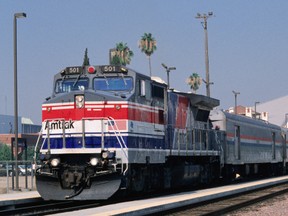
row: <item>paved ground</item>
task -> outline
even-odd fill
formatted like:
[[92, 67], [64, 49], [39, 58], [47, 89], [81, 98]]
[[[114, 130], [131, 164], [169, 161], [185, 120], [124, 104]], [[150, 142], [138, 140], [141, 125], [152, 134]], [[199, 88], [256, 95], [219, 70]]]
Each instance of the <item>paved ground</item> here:
[[[36, 190], [35, 182], [35, 178], [33, 179], [33, 183], [31, 176], [27, 176], [27, 190], [26, 187], [25, 176], [19, 176], [19, 187], [20, 191], [25, 191]], [[0, 194], [1, 194], [7, 193], [7, 189], [9, 193], [12, 192], [12, 177], [0, 177]], [[16, 177], [14, 177], [14, 189], [16, 189]]]
[[229, 214], [226, 215], [229, 216], [277, 216], [284, 216], [288, 215], [288, 207], [287, 209], [288, 201], [288, 192], [287, 194], [281, 195], [269, 200], [262, 202], [260, 202], [256, 204], [240, 210], [236, 212]]

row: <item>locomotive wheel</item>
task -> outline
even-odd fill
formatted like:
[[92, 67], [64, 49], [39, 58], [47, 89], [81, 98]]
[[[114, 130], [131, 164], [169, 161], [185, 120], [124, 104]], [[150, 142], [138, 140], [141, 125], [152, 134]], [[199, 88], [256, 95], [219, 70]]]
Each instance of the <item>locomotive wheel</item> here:
[[139, 192], [140, 192], [144, 191], [145, 187], [145, 181], [146, 183], [145, 179], [144, 170], [140, 167], [134, 167], [132, 171], [131, 183], [131, 187], [132, 191]]
[[222, 179], [226, 182], [224, 183], [230, 183], [234, 180], [236, 179], [236, 173], [234, 169], [235, 168], [230, 165], [226, 165], [228, 166], [224, 169], [224, 179]]

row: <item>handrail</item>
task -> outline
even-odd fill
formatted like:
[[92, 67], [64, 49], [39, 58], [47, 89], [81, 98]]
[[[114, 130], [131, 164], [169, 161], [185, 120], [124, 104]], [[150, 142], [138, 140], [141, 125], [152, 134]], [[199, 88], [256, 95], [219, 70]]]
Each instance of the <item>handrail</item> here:
[[[87, 118], [83, 118], [84, 122], [86, 121], [84, 120], [101, 120], [101, 147], [103, 147], [104, 143], [104, 136], [103, 126], [104, 128], [103, 120], [107, 120], [107, 121], [110, 127], [111, 126], [117, 140], [120, 146], [121, 150], [126, 158], [126, 167], [124, 171], [123, 170], [123, 165], [122, 167], [122, 171], [123, 175], [125, 175], [128, 169], [128, 156], [125, 150], [127, 150], [127, 146], [124, 140], [122, 135], [121, 134], [116, 122], [115, 119], [110, 116], [108, 117], [101, 117]], [[122, 160], [121, 163], [123, 164]]]
[[37, 155], [37, 150], [40, 140], [41, 136], [42, 138], [42, 134], [43, 124], [40, 131], [39, 130], [39, 134], [37, 140], [37, 141], [34, 148], [34, 154], [33, 159], [35, 166], [37, 161], [36, 159]]
[[[120, 146], [122, 151], [124, 154], [127, 160], [126, 161], [126, 168], [123, 173], [123, 165], [122, 167], [122, 171], [123, 175], [125, 175], [128, 169], [128, 157], [122, 145], [124, 145], [124, 146], [127, 151], [127, 146], [122, 136], [119, 131], [119, 129], [117, 125], [117, 124], [114, 119], [110, 116], [109, 118], [108, 116], [108, 122], [112, 128], [115, 135]], [[112, 123], [111, 121], [113, 121], [113, 125]], [[115, 125], [115, 129], [114, 127]], [[119, 138], [120, 136], [120, 140]], [[121, 142], [122, 140], [122, 144]]]
[[[85, 133], [86, 129], [85, 120], [101, 120], [101, 148], [103, 151], [105, 147], [104, 144], [104, 140], [105, 134], [104, 129], [105, 121], [104, 123], [105, 119], [110, 127], [111, 126], [113, 132], [120, 146], [122, 152], [126, 159], [126, 167], [124, 171], [123, 170], [123, 161], [121, 161], [122, 165], [121, 172], [125, 175], [128, 169], [128, 163], [127, 146], [123, 137], [121, 134], [116, 121], [115, 120], [115, 119], [110, 116], [108, 117], [100, 117], [86, 118], [82, 118], [82, 142], [84, 148], [85, 146]], [[34, 149], [34, 160], [36, 165], [36, 154], [42, 135], [43, 135], [44, 127], [48, 124], [46, 135], [42, 143], [41, 149], [48, 138], [47, 148], [49, 153], [50, 151], [50, 131], [49, 122], [56, 121], [62, 121], [63, 137], [63, 148], [67, 147], [66, 146], [66, 141], [65, 136], [66, 138], [65, 127], [65, 119], [61, 118], [61, 119], [56, 118], [58, 119], [46, 119], [44, 125], [42, 122], [42, 126]]]
[[218, 146], [218, 150], [220, 157], [220, 168], [223, 168], [224, 166], [224, 156], [223, 151], [224, 153], [223, 146], [222, 147], [221, 143], [220, 139], [216, 130], [214, 130], [215, 137], [215, 141]]
[[[127, 148], [127, 145], [126, 145], [124, 140], [119, 131], [119, 129], [115, 120], [116, 119], [111, 118], [113, 117], [108, 117], [108, 121], [110, 124], [110, 126], [113, 128], [115, 135], [117, 130], [118, 133], [116, 133], [120, 136], [121, 140], [122, 141], [125, 148]], [[113, 124], [111, 124], [111, 120], [112, 122], [113, 120]], [[114, 124], [115, 126], [116, 129], [114, 129]]]

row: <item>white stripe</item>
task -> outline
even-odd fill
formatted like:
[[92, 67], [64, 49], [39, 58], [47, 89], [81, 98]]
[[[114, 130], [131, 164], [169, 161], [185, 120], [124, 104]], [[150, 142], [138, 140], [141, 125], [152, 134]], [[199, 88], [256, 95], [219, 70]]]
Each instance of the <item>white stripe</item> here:
[[114, 105], [105, 105], [105, 108], [114, 108]]
[[52, 107], [52, 110], [59, 110], [70, 109], [74, 109], [74, 106], [62, 106], [60, 107]]
[[123, 108], [127, 108], [127, 107], [135, 109], [139, 108], [141, 109], [156, 110], [154, 109], [160, 110], [158, 109], [163, 110], [163, 108], [159, 107], [155, 107], [147, 105], [139, 104], [140, 103], [129, 102], [125, 101], [127, 102], [119, 101], [108, 101], [107, 104], [121, 104], [122, 109]]
[[104, 105], [85, 105], [85, 108], [104, 108]]
[[102, 111], [102, 109], [93, 109], [93, 111]]
[[107, 101], [107, 104], [127, 104], [130, 102], [126, 101]]
[[[50, 149], [51, 154], [85, 154], [89, 153], [90, 154], [101, 153], [101, 148], [74, 148], [72, 149], [68, 148], [64, 148], [62, 149]], [[109, 148], [106, 150], [112, 151], [116, 151], [116, 148]], [[45, 149], [40, 151], [41, 153], [45, 153], [49, 151]]]
[[67, 102], [63, 103], [56, 103], [42, 104], [42, 107], [59, 106], [60, 106], [74, 105], [74, 102]]
[[[140, 104], [131, 102], [115, 101], [109, 101], [106, 103], [110, 105], [104, 105], [104, 101], [88, 101], [86, 102], [85, 103], [85, 108], [114, 108], [116, 104], [120, 104], [122, 108], [138, 109], [144, 111], [158, 112], [156, 111], [158, 110], [162, 110], [164, 109], [160, 107], [156, 107]], [[50, 107], [54, 110], [69, 109], [73, 109], [74, 107], [74, 102], [67, 102], [65, 103], [57, 103], [43, 104], [42, 106], [42, 110], [47, 110], [46, 107]]]
[[85, 101], [85, 104], [95, 105], [96, 104], [104, 104], [104, 101]]

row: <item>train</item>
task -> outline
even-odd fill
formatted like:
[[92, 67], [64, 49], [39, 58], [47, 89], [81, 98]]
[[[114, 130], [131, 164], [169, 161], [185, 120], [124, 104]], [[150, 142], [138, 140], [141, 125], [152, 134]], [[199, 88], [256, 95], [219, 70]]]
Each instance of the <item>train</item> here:
[[193, 93], [180, 92], [170, 88], [161, 78], [147, 76], [125, 66], [119, 65], [90, 65], [66, 67], [54, 76], [52, 95], [42, 104], [42, 129], [35, 150], [38, 161], [36, 173], [36, 184], [39, 194], [46, 200], [106, 200], [118, 193], [127, 194], [140, 194], [151, 191], [194, 186], [202, 184], [207, 185], [220, 179], [229, 181], [233, 181], [237, 176], [263, 175], [264, 176], [285, 174], [287, 170], [287, 129], [263, 121], [229, 113], [217, 108], [221, 102], [217, 99]]

